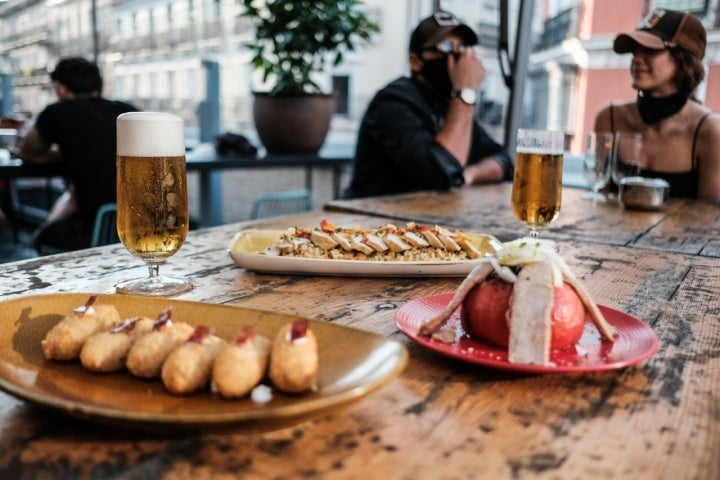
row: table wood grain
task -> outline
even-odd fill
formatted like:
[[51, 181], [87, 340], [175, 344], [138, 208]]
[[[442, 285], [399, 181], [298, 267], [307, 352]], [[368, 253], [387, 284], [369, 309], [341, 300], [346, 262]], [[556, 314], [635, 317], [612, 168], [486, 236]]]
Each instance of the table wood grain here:
[[[720, 205], [703, 201], [671, 199], [658, 211], [625, 210], [613, 199], [599, 203], [582, 197], [586, 190], [564, 187], [561, 212], [558, 219], [540, 233], [541, 237], [562, 240], [572, 240], [631, 246], [716, 257], [720, 257]], [[506, 182], [459, 189], [445, 192], [425, 191], [390, 196], [332, 201], [325, 205], [326, 210], [388, 216], [398, 221], [417, 221], [429, 224], [443, 224], [490, 233], [504, 241], [526, 235], [527, 231], [513, 215], [510, 205], [512, 185]]]
[[[660, 337], [660, 351], [642, 365], [610, 372], [561, 375], [529, 375], [474, 366], [429, 352], [404, 337], [394, 325], [395, 312], [409, 300], [453, 290], [461, 281], [455, 278], [354, 278], [259, 274], [234, 266], [226, 251], [233, 234], [245, 227], [282, 228], [293, 225], [315, 225], [324, 217], [340, 225], [378, 226], [388, 219], [334, 212], [311, 212], [304, 214], [193, 231], [184, 247], [160, 271], [190, 276], [196, 289], [178, 298], [292, 313], [375, 332], [405, 343], [411, 356], [404, 374], [375, 394], [342, 410], [290, 428], [259, 434], [154, 434], [113, 429], [68, 418], [0, 393], [0, 479], [80, 479], [103, 478], [144, 479], [316, 478], [329, 479], [447, 479], [668, 478], [717, 479], [720, 472], [720, 300], [720, 258], [572, 240], [558, 240], [560, 253], [599, 303], [629, 313], [650, 324]], [[145, 268], [119, 244], [3, 265], [0, 295], [3, 299], [50, 292], [109, 292], [119, 280], [144, 274]]]

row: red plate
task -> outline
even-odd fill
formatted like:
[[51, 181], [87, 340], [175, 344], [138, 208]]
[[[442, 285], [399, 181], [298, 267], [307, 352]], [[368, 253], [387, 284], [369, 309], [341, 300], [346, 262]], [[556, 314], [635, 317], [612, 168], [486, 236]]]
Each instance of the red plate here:
[[636, 364], [652, 356], [658, 350], [659, 342], [657, 335], [651, 327], [635, 317], [607, 307], [599, 306], [607, 321], [617, 329], [614, 342], [601, 341], [601, 335], [588, 316], [582, 337], [575, 347], [561, 350], [553, 349], [550, 354], [553, 365], [545, 366], [509, 363], [507, 350], [482, 341], [471, 339], [465, 335], [460, 323], [459, 309], [455, 311], [448, 323], [458, 327], [454, 343], [445, 343], [426, 337], [417, 336], [418, 328], [443, 309], [449, 302], [454, 293], [446, 293], [417, 299], [409, 302], [399, 309], [395, 318], [396, 324], [401, 331], [411, 339], [423, 346], [449, 357], [480, 365], [521, 372], [546, 373], [589, 372], [616, 369]]

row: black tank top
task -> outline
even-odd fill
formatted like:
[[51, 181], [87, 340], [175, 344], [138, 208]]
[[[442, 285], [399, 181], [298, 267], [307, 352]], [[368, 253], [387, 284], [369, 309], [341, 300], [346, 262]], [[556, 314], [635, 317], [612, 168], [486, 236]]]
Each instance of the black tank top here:
[[[686, 172], [665, 172], [648, 169], [641, 169], [641, 176], [649, 178], [660, 178], [668, 182], [670, 188], [669, 195], [673, 197], [688, 198], [696, 198], [698, 191], [699, 172], [696, 163], [695, 152], [696, 144], [700, 128], [705, 119], [715, 112], [706, 112], [701, 118], [696, 126], [693, 138], [691, 162], [691, 170]], [[614, 123], [613, 106], [611, 103], [610, 108], [610, 119], [611, 131], [615, 133]]]

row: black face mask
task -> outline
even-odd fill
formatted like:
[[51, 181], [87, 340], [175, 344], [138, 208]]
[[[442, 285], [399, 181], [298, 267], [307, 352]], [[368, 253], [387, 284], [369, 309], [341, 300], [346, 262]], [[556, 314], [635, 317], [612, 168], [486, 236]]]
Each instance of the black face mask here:
[[447, 64], [447, 57], [443, 57], [431, 60], [425, 60], [420, 72], [423, 77], [436, 91], [440, 96], [449, 98], [452, 90], [452, 84], [449, 76]]
[[637, 106], [642, 120], [647, 124], [652, 125], [678, 112], [685, 104], [689, 97], [689, 93], [680, 91], [672, 95], [665, 97], [652, 97], [639, 93], [637, 99]]

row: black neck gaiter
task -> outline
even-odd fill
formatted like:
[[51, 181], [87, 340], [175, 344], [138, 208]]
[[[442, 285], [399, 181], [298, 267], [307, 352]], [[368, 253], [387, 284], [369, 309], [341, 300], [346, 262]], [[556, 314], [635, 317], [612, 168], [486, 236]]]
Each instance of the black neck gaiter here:
[[640, 92], [638, 93], [637, 102], [639, 113], [644, 123], [651, 125], [656, 123], [678, 112], [685, 104], [690, 96], [689, 92], [680, 91], [667, 97], [655, 97], [644, 95]]
[[439, 96], [449, 98], [452, 90], [452, 84], [449, 76], [448, 69], [447, 57], [442, 57], [431, 60], [425, 60], [420, 73], [421, 73], [424, 78], [436, 91]]

